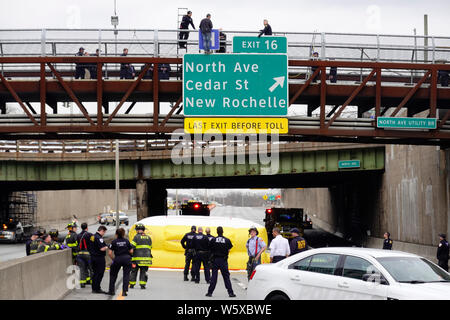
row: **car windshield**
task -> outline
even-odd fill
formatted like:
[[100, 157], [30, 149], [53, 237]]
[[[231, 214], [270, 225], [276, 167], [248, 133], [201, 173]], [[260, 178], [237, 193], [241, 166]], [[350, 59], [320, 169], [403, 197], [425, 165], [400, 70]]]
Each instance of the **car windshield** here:
[[429, 261], [425, 259], [417, 257], [385, 257], [377, 259], [396, 281], [404, 283], [415, 283], [438, 282], [445, 282], [450, 281], [450, 275], [440, 268]]
[[119, 213], [119, 216], [123, 217], [127, 215], [124, 213]]

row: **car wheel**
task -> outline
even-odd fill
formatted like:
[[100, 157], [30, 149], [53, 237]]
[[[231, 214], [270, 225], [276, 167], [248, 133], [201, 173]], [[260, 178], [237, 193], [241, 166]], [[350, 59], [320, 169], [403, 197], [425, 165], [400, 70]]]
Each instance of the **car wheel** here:
[[267, 300], [274, 301], [285, 301], [290, 300], [285, 294], [281, 293], [277, 293], [270, 295], [267, 299]]

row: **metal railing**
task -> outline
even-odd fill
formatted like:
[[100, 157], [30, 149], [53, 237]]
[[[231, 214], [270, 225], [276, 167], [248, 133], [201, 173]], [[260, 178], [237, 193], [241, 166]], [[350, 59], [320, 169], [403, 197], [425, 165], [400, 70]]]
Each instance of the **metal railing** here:
[[[161, 30], [157, 29], [118, 29], [117, 38], [113, 29], [0, 29], [0, 57], [23, 56], [73, 56], [82, 45], [92, 55], [98, 48], [102, 56], [119, 56], [125, 47], [129, 49], [129, 56], [174, 57], [180, 57], [187, 53], [198, 53], [198, 30], [182, 30], [191, 34], [187, 43], [187, 49], [179, 49], [178, 29]], [[288, 41], [288, 53], [289, 59], [310, 59], [314, 51], [318, 52], [321, 60], [338, 60], [369, 62], [403, 62], [426, 63], [445, 62], [450, 60], [450, 37], [418, 36], [378, 34], [335, 33], [300, 32], [275, 32], [274, 35], [286, 36]], [[257, 31], [241, 31], [223, 30], [227, 37], [226, 44], [226, 52], [232, 52], [232, 38], [237, 35], [257, 35]], [[7, 71], [14, 69], [28, 70], [34, 66], [24, 65], [0, 66], [2, 74]], [[106, 73], [119, 70], [119, 64], [107, 65]], [[58, 69], [74, 70], [73, 64], [59, 64]], [[355, 70], [354, 73], [362, 74], [361, 70]], [[411, 73], [411, 77], [416, 76]]]

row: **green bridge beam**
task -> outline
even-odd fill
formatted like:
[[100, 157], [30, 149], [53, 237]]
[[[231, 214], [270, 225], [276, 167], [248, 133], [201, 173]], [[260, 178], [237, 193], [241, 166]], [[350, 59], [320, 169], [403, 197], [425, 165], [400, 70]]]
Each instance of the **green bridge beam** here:
[[[286, 174], [319, 173], [347, 171], [385, 170], [385, 147], [372, 147], [353, 149], [288, 152], [280, 152], [278, 171], [271, 174]], [[95, 181], [113, 181], [115, 177], [114, 161], [107, 160], [105, 161], [79, 161], [53, 162], [31, 161], [0, 161], [0, 182], [34, 182]], [[120, 160], [120, 180], [128, 180], [132, 181], [146, 179], [152, 180], [165, 179], [181, 179], [207, 177], [256, 176], [267, 174], [267, 165], [255, 164], [249, 164], [249, 159], [247, 154], [245, 164], [239, 164], [235, 156], [233, 164], [227, 164], [224, 157], [224, 164], [186, 164], [176, 165], [170, 159], [152, 160]], [[361, 168], [345, 169], [338, 169], [338, 162], [342, 160], [360, 160]]]

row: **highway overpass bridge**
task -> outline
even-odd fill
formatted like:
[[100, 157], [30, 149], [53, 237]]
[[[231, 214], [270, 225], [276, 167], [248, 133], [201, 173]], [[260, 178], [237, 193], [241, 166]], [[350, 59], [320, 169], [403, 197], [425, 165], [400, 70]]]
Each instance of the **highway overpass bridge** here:
[[[185, 53], [197, 52], [195, 33], [186, 51], [177, 50], [176, 30], [119, 30], [120, 41], [113, 40], [111, 30], [50, 30], [0, 30], [0, 110], [5, 114], [0, 116], [0, 134], [2, 139], [32, 138], [37, 139], [69, 139], [74, 137], [90, 139], [113, 138], [158, 138], [170, 136], [176, 129], [183, 129], [182, 58]], [[289, 131], [280, 139], [302, 141], [325, 141], [448, 145], [450, 138], [450, 88], [440, 85], [439, 72], [450, 72], [450, 65], [445, 64], [449, 57], [449, 37], [413, 37], [389, 35], [325, 34], [293, 33], [278, 33], [288, 38], [289, 109]], [[377, 127], [377, 119], [382, 116], [395, 117], [403, 116], [436, 119], [436, 127], [429, 129], [394, 129]], [[96, 72], [88, 79], [73, 79], [75, 63], [96, 66]], [[118, 79], [120, 63], [131, 63], [137, 68], [137, 75], [133, 80]], [[96, 48], [101, 50], [101, 56], [74, 57], [80, 45], [93, 52]], [[169, 79], [159, 80], [158, 67], [161, 63], [173, 66]], [[111, 49], [116, 45], [122, 47], [134, 45], [128, 57], [120, 57]], [[19, 108], [19, 114], [6, 114], [6, 103], [15, 103]], [[137, 104], [146, 103], [145, 113], [136, 113]], [[330, 80], [330, 69], [337, 69], [337, 82]], [[229, 40], [234, 35], [248, 35], [246, 32], [227, 31]], [[311, 51], [320, 51], [320, 60], [311, 60]], [[71, 102], [74, 110], [69, 111], [60, 105]], [[170, 108], [163, 112], [163, 103], [170, 103]], [[227, 41], [227, 50], [230, 51], [231, 41]], [[316, 37], [321, 39], [320, 45], [315, 43]]]
[[[223, 149], [220, 157], [215, 158], [216, 163], [205, 164], [204, 156], [198, 160], [195, 156], [197, 151], [193, 148], [190, 156], [184, 156], [184, 164], [175, 164], [182, 158], [174, 158], [173, 149], [139, 151], [139, 144], [143, 142], [128, 142], [128, 144], [122, 143], [122, 150], [120, 154], [120, 188], [125, 189], [137, 189], [138, 203], [142, 196], [149, 205], [148, 212], [141, 212], [142, 216], [162, 214], [167, 213], [166, 200], [167, 195], [166, 188], [286, 188], [331, 187], [345, 182], [360, 181], [382, 174], [384, 170], [385, 146], [347, 144], [330, 144], [326, 145], [291, 143], [281, 143], [275, 147], [269, 145], [269, 149], [255, 148], [250, 144], [241, 148]], [[23, 145], [4, 144], [0, 153], [0, 184], [3, 190], [13, 191], [18, 190], [110, 189], [115, 188], [115, 173], [114, 152], [108, 152], [108, 142], [102, 144], [91, 144], [90, 149], [86, 143], [71, 144], [65, 143], [55, 144], [54, 142], [43, 147], [41, 142], [40, 147], [35, 143]], [[359, 160], [358, 165], [344, 168], [340, 167], [339, 161]], [[257, 158], [265, 156], [265, 162]], [[107, 152], [98, 151], [100, 147]], [[203, 146], [196, 149], [206, 150]]]

